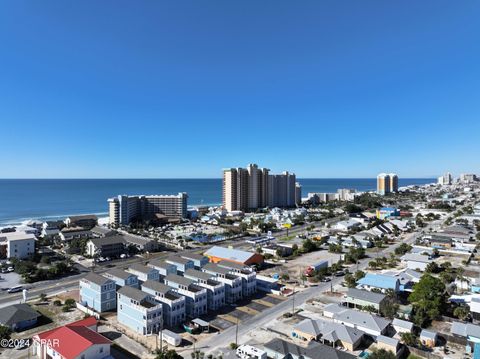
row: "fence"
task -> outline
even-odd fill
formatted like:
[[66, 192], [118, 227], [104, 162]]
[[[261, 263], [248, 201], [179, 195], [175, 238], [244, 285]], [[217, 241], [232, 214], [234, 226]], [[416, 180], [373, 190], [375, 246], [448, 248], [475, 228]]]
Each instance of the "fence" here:
[[76, 305], [77, 309], [78, 309], [83, 312], [89, 315], [95, 317], [98, 321], [100, 318], [100, 314], [89, 308], [77, 302]]
[[443, 359], [443, 357], [439, 355], [426, 351], [416, 348], [409, 346], [408, 347], [410, 353], [417, 355], [424, 358], [431, 359]]

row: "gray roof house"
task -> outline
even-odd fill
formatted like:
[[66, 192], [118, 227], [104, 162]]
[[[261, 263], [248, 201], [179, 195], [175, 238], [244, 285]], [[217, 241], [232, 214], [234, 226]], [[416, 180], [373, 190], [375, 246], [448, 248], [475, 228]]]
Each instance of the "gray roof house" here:
[[467, 340], [476, 342], [480, 341], [480, 326], [469, 323], [453, 322], [451, 328], [451, 333], [452, 335], [462, 337], [467, 339]]
[[320, 341], [324, 343], [335, 347], [340, 346], [349, 350], [354, 351], [361, 344], [365, 334], [363, 331], [337, 323], [328, 322], [324, 320], [306, 319], [294, 326], [292, 336], [299, 339], [311, 341], [312, 340]]
[[351, 309], [346, 309], [344, 307], [334, 304], [330, 304], [324, 307], [324, 315], [333, 319], [334, 323], [338, 323], [361, 330], [375, 337], [384, 334], [387, 330], [391, 322], [381, 317], [372, 314]]
[[0, 324], [9, 328], [13, 331], [18, 331], [32, 327], [37, 324], [37, 319], [42, 315], [33, 309], [29, 305], [21, 303], [23, 304], [16, 304], [5, 307], [0, 309]]
[[355, 308], [369, 307], [370, 306], [375, 308], [379, 313], [383, 309], [387, 296], [383, 294], [359, 289], [355, 288], [348, 288], [347, 292], [344, 296], [344, 303]]
[[396, 318], [394, 318], [392, 322], [392, 325], [396, 332], [399, 333], [412, 332], [414, 327], [414, 325], [412, 322]]
[[269, 358], [282, 359], [352, 359], [357, 357], [346, 352], [337, 350], [329, 346], [315, 342], [311, 342], [306, 348], [281, 339], [276, 338], [265, 344], [264, 349]]

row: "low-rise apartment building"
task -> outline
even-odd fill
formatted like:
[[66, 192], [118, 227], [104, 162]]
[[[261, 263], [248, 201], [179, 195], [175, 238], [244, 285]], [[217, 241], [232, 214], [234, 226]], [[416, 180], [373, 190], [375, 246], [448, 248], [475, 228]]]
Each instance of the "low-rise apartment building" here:
[[209, 258], [200, 254], [190, 253], [186, 253], [188, 254], [181, 254], [180, 256], [183, 258], [193, 261], [195, 269], [199, 269], [209, 262]]
[[117, 294], [118, 298], [117, 318], [118, 322], [126, 326], [137, 333], [143, 335], [148, 335], [158, 333], [163, 326], [163, 304], [155, 299], [153, 295], [131, 287], [125, 286], [118, 290]]
[[31, 234], [23, 233], [14, 232], [10, 233], [0, 233], [0, 246], [3, 248], [0, 248], [0, 257], [8, 258], [12, 258], [23, 259], [27, 258], [35, 253], [35, 247], [36, 239], [35, 235]]
[[207, 291], [205, 288], [201, 287], [192, 280], [188, 278], [182, 277], [176, 274], [170, 274], [164, 278], [165, 284], [173, 288], [180, 294], [184, 296], [186, 300], [186, 315], [191, 318], [196, 318], [206, 313], [208, 306]]
[[170, 256], [164, 261], [170, 264], [175, 265], [177, 270], [177, 274], [179, 274], [183, 273], [187, 270], [190, 269], [194, 269], [195, 266], [193, 261], [179, 256]]
[[224, 306], [225, 304], [225, 284], [217, 280], [213, 279], [211, 274], [194, 269], [189, 269], [185, 272], [184, 277], [194, 280], [198, 285], [206, 289], [207, 289], [207, 295], [208, 309], [215, 311]]
[[229, 269], [230, 273], [242, 278], [242, 291], [243, 297], [249, 297], [256, 293], [257, 289], [257, 285], [256, 272], [250, 267], [245, 265], [232, 262], [224, 261], [219, 261], [218, 266]]
[[163, 307], [163, 314], [164, 322], [165, 326], [174, 327], [179, 325], [186, 320], [186, 298], [183, 296], [177, 293], [170, 287], [162, 283], [150, 280], [148, 280], [142, 284], [141, 291], [154, 295], [156, 300], [162, 303]]
[[138, 278], [135, 274], [127, 272], [123, 270], [117, 268], [113, 268], [103, 274], [104, 277], [114, 280], [117, 286], [117, 287], [130, 286], [135, 288], [139, 288], [139, 283]]
[[162, 281], [167, 275], [172, 274], [176, 274], [177, 272], [177, 267], [174, 265], [163, 260], [162, 260], [155, 259], [150, 261], [147, 265], [148, 266], [155, 269], [159, 272], [159, 276]]
[[142, 282], [149, 280], [159, 281], [160, 278], [159, 273], [156, 269], [142, 264], [131, 264], [127, 270], [128, 272], [133, 274], [137, 276], [139, 281]]
[[116, 284], [113, 280], [92, 272], [81, 279], [79, 283], [80, 289], [79, 298], [81, 304], [90, 308], [100, 313], [116, 309]]
[[125, 252], [125, 241], [122, 235], [115, 235], [102, 238], [93, 238], [88, 241], [86, 249], [87, 255], [94, 257], [117, 257]]
[[228, 268], [221, 267], [216, 264], [212, 263], [207, 263], [202, 269], [202, 271], [210, 274], [215, 277], [215, 279], [225, 284], [225, 298], [226, 302], [230, 304], [235, 303], [242, 298], [243, 291], [242, 280], [239, 276], [231, 274]]

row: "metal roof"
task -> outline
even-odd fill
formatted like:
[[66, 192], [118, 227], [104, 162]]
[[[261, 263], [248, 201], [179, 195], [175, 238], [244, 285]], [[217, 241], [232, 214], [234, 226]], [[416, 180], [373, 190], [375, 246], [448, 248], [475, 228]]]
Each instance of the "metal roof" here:
[[215, 257], [229, 260], [237, 262], [244, 263], [250, 259], [256, 253], [234, 249], [216, 246], [213, 247], [206, 251], [205, 254], [207, 256], [211, 256]]
[[347, 296], [365, 301], [377, 304], [379, 304], [385, 299], [386, 295], [380, 293], [376, 293], [364, 290], [353, 288], [348, 288], [347, 295]]
[[397, 289], [398, 278], [390, 276], [379, 274], [368, 273], [365, 277], [361, 278], [357, 283], [361, 285], [365, 285], [385, 289]]

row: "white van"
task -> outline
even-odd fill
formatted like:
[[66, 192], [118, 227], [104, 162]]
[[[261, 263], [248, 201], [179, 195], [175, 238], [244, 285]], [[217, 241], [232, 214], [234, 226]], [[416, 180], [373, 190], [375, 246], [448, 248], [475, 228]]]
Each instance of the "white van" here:
[[182, 341], [182, 337], [180, 335], [166, 329], [163, 329], [159, 335], [160, 337], [161, 335], [161, 340], [166, 342], [167, 343], [176, 347], [180, 345]]
[[14, 286], [16, 287], [12, 287], [6, 291], [8, 292], [6, 293], [14, 293], [21, 292], [23, 290], [23, 286]]

